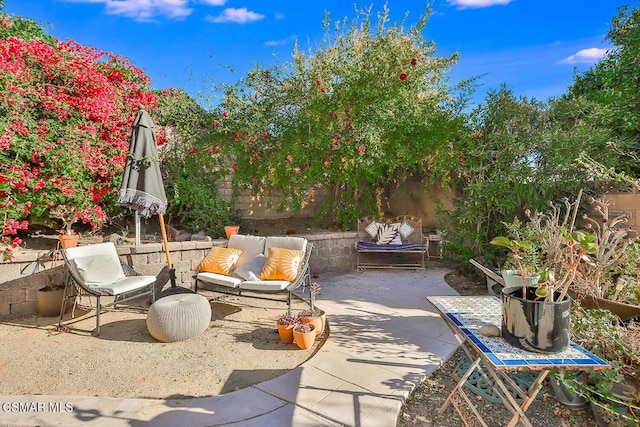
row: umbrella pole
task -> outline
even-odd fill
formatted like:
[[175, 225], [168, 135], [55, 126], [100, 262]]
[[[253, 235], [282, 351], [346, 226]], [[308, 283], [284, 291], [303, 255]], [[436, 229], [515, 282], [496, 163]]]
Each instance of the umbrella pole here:
[[140, 245], [141, 243], [141, 223], [140, 216], [137, 210], [135, 212], [134, 224], [135, 222], [135, 245]]
[[175, 272], [173, 269], [169, 251], [168, 244], [168, 240], [164, 221], [163, 214], [158, 214], [159, 218], [165, 253], [167, 260], [167, 265], [169, 272], [172, 287], [176, 287], [176, 283]]

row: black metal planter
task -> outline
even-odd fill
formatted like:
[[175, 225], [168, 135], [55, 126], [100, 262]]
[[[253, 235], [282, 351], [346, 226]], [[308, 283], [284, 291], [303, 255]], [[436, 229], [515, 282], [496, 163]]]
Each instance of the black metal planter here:
[[[502, 290], [502, 336], [510, 345], [529, 351], [543, 353], [554, 353], [562, 351], [569, 347], [570, 339], [570, 300], [567, 296], [563, 301], [547, 302], [543, 300], [535, 301], [535, 287], [527, 288], [526, 300], [522, 298], [522, 287], [509, 287]], [[555, 298], [559, 297], [557, 292]]]

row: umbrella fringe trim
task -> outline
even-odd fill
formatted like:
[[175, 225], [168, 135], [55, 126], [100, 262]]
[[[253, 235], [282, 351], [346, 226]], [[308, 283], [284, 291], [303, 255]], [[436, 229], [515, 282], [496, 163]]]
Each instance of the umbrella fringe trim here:
[[151, 216], [165, 213], [167, 208], [167, 202], [159, 199], [153, 196], [148, 193], [132, 189], [125, 189], [119, 191], [118, 203], [131, 208], [137, 210], [139, 215], [145, 216], [147, 218]]

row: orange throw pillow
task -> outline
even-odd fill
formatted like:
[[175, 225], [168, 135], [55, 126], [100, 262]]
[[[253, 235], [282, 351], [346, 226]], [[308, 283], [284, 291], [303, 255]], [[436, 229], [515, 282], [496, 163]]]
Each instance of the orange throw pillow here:
[[220, 274], [229, 276], [233, 268], [243, 252], [241, 249], [229, 248], [213, 247], [209, 253], [200, 263], [196, 268], [196, 270], [200, 271]]
[[283, 280], [291, 282], [294, 281], [298, 274], [301, 267], [304, 251], [298, 250], [270, 247], [268, 253], [267, 259], [263, 268], [259, 276], [259, 279], [264, 280]]

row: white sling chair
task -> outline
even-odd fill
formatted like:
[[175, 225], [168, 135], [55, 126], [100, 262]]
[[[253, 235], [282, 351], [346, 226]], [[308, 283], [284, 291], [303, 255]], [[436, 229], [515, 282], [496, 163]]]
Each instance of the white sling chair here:
[[[121, 263], [114, 244], [110, 242], [97, 244], [67, 248], [62, 251], [69, 273], [66, 282], [60, 317], [59, 325], [63, 327], [63, 320], [67, 299], [75, 298], [73, 282], [85, 293], [97, 297], [96, 308], [96, 328], [93, 333], [97, 336], [100, 332], [100, 312], [106, 308], [127, 301], [149, 295], [155, 302], [155, 288], [156, 276], [143, 276], [139, 275], [129, 267]], [[110, 296], [114, 297], [112, 302], [103, 305], [99, 302], [102, 296]]]

